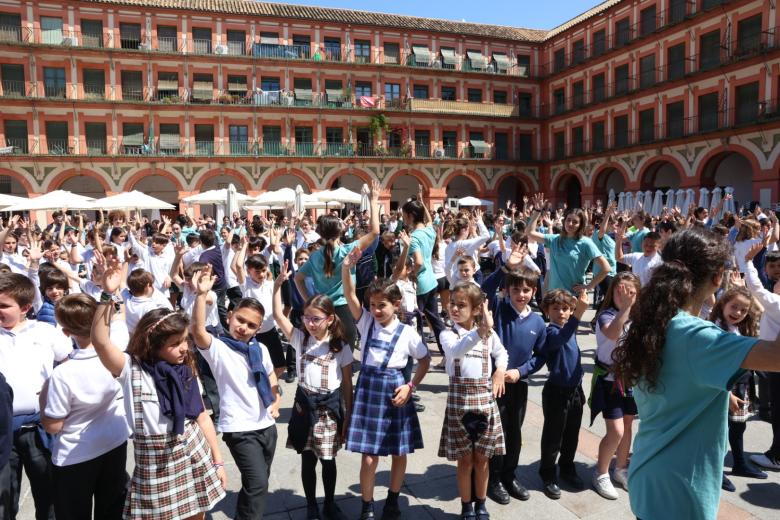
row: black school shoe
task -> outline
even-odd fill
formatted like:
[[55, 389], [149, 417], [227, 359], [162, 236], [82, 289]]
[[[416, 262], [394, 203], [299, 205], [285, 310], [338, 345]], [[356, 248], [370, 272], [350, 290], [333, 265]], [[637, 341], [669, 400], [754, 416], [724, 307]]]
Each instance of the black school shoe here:
[[555, 500], [559, 499], [561, 496], [561, 491], [556, 481], [550, 481], [544, 482], [543, 493], [549, 498]]
[[476, 512], [475, 510], [477, 520], [489, 520], [490, 516], [486, 508], [486, 504], [484, 499], [482, 500], [478, 500], [475, 502], [476, 508]]
[[323, 514], [324, 520], [346, 520], [346, 517], [343, 512], [335, 502], [326, 502], [323, 507]]
[[289, 369], [285, 372], [284, 377], [284, 381], [287, 383], [292, 383], [294, 382], [296, 378], [296, 374], [294, 370]]
[[312, 505], [308, 505], [307, 507], [306, 520], [321, 520], [320, 513], [318, 506], [316, 504]]
[[360, 520], [372, 520], [375, 518], [374, 511], [374, 502], [372, 501], [370, 502], [363, 502]]
[[399, 507], [397, 503], [390, 503], [386, 502], [383, 510], [381, 520], [400, 520], [401, 516], [401, 512]]
[[746, 462], [741, 465], [734, 465], [731, 472], [732, 476], [736, 476], [749, 478], [760, 479], [767, 479], [768, 477], [767, 473], [756, 468], [749, 464]]
[[490, 499], [502, 505], [507, 505], [510, 501], [510, 496], [507, 490], [502, 482], [497, 480], [495, 481], [489, 482], [488, 488], [487, 495]]
[[725, 474], [726, 473], [723, 473], [722, 478], [722, 490], [730, 492], [732, 492], [736, 491], [736, 488], [734, 484], [729, 480]]
[[515, 479], [505, 485], [506, 490], [510, 496], [518, 500], [525, 501], [530, 499], [530, 494], [526, 488]]

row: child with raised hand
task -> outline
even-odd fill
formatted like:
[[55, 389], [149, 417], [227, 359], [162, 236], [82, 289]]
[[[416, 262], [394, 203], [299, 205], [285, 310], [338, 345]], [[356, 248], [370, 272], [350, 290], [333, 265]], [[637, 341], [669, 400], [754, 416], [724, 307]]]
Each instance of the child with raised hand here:
[[597, 347], [595, 364], [588, 403], [591, 410], [591, 426], [600, 412], [603, 416], [606, 424], [606, 434], [600, 442], [597, 462], [592, 481], [593, 488], [603, 497], [612, 500], [619, 497], [610, 479], [609, 468], [613, 455], [618, 454], [612, 479], [628, 491], [628, 462], [632, 436], [632, 425], [637, 412], [635, 403], [630, 388], [624, 388], [614, 377], [610, 370], [612, 363], [612, 354], [629, 323], [629, 314], [641, 286], [638, 276], [628, 272], [621, 272], [616, 275], [606, 292], [602, 306], [596, 318], [596, 335]]
[[[500, 415], [495, 399], [503, 395], [505, 387], [505, 372], [509, 356], [493, 328], [493, 319], [484, 296], [479, 287], [472, 283], [458, 283], [451, 291], [449, 314], [454, 324], [451, 330], [442, 331], [441, 339], [446, 361], [446, 371], [450, 378], [445, 416], [441, 435], [438, 456], [457, 461], [457, 482], [462, 505], [461, 518], [485, 520], [489, 518], [485, 503], [487, 494], [490, 457], [505, 454], [504, 437]], [[475, 479], [472, 493], [472, 473]]]
[[584, 489], [584, 483], [575, 471], [574, 458], [576, 453], [585, 397], [581, 384], [583, 373], [581, 354], [576, 339], [576, 333], [581, 317], [588, 307], [587, 294], [583, 289], [576, 298], [570, 293], [561, 289], [555, 289], [544, 295], [543, 310], [550, 320], [547, 330], [546, 341], [542, 351], [549, 373], [542, 392], [542, 404], [544, 419], [541, 442], [541, 458], [539, 471], [544, 484], [544, 492], [550, 499], [559, 499], [561, 494], [558, 484], [558, 468], [560, 468], [560, 479], [576, 489]]
[[228, 314], [228, 334], [214, 338], [206, 329], [206, 310], [207, 298], [216, 280], [209, 264], [193, 276], [193, 287], [197, 293], [190, 330], [196, 346], [212, 370], [220, 397], [220, 414], [218, 426], [241, 474], [242, 484], [238, 499], [235, 518], [240, 520], [261, 519], [265, 509], [269, 477], [277, 440], [275, 420], [279, 415], [280, 396], [277, 379], [266, 347], [258, 342], [255, 336], [264, 319], [265, 308], [254, 298], [242, 298]]
[[335, 457], [343, 442], [344, 433], [348, 424], [352, 398], [352, 353], [346, 340], [340, 320], [336, 314], [332, 301], [326, 295], [315, 295], [303, 304], [302, 321], [304, 328], [296, 328], [285, 315], [281, 294], [282, 285], [292, 274], [285, 261], [282, 271], [275, 281], [273, 314], [277, 325], [295, 350], [297, 371], [299, 377], [292, 414], [289, 424], [287, 446], [301, 454], [301, 476], [307, 503], [307, 520], [320, 519], [316, 498], [316, 467], [318, 459], [322, 465], [322, 474], [325, 497], [323, 515], [326, 520], [340, 520], [345, 517], [334, 500], [337, 471]]
[[111, 316], [114, 309], [112, 294], [119, 288], [123, 269], [116, 257], [107, 263], [99, 253], [97, 258], [105, 267], [102, 284], [103, 290], [92, 326], [91, 335], [93, 345], [102, 363], [119, 382], [123, 389], [126, 418], [134, 433], [133, 442], [136, 463], [125, 503], [124, 519], [164, 518], [169, 519], [201, 519], [225, 495], [226, 477], [218, 440], [210, 418], [203, 405], [188, 344], [188, 319], [185, 315], [166, 309], [155, 309], [145, 314], [138, 323], [125, 353], [115, 346], [110, 337]]
[[[399, 520], [401, 515], [398, 500], [406, 469], [406, 455], [423, 447], [420, 425], [411, 398], [413, 389], [420, 384], [429, 368], [430, 358], [427, 347], [414, 329], [401, 323], [396, 316], [400, 308], [402, 296], [396, 284], [387, 280], [376, 280], [366, 289], [371, 311], [364, 310], [356, 295], [350, 269], [360, 257], [360, 250], [354, 250], [342, 262], [342, 279], [344, 296], [362, 338], [361, 372], [356, 385], [355, 395], [346, 444], [348, 450], [362, 454], [360, 477], [362, 504], [361, 520], [374, 519], [373, 499], [376, 470], [380, 456], [392, 456], [390, 485], [382, 516], [383, 520]], [[403, 374], [409, 355], [419, 361], [412, 381], [406, 382]]]
[[[728, 438], [731, 449], [733, 461], [731, 475], [750, 478], [767, 479], [767, 474], [751, 465], [745, 457], [743, 436], [746, 429], [746, 422], [749, 417], [749, 395], [754, 383], [753, 371], [744, 371], [733, 383], [730, 389], [728, 423]], [[723, 293], [712, 309], [709, 319], [724, 330], [742, 336], [757, 337], [759, 328], [759, 309], [756, 301], [745, 287], [743, 281], [736, 273], [732, 273], [732, 286]], [[724, 474], [721, 489], [734, 492], [737, 487]]]

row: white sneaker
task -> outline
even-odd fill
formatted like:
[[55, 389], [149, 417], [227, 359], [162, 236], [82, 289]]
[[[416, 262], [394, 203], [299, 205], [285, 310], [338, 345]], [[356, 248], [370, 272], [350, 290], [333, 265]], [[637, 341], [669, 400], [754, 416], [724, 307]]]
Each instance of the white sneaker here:
[[763, 454], [755, 454], [750, 456], [751, 461], [760, 466], [764, 468], [775, 470], [780, 470], [780, 460], [773, 458], [768, 457], [767, 455], [762, 453]]
[[598, 475], [594, 472], [592, 483], [594, 490], [605, 499], [614, 500], [618, 499], [619, 495], [612, 484], [609, 474]]
[[612, 479], [625, 490], [628, 491], [628, 468], [617, 468], [617, 467], [613, 470]]

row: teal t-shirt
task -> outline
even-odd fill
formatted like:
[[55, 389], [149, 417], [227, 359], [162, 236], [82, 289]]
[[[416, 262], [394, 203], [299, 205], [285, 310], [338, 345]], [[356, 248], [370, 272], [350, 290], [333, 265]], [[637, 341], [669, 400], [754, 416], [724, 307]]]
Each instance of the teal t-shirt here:
[[[333, 257], [334, 268], [332, 276], [326, 277], [324, 270], [324, 248], [320, 248], [312, 254], [307, 262], [300, 269], [299, 271], [312, 278], [313, 284], [318, 294], [325, 294], [330, 298], [335, 306], [346, 305], [346, 299], [344, 298], [341, 272], [343, 260], [358, 244], [358, 240], [349, 244], [334, 246]], [[354, 282], [354, 269], [352, 276]]]
[[423, 265], [418, 272], [417, 279], [417, 286], [416, 291], [418, 295], [426, 294], [437, 287], [437, 280], [433, 272], [431, 261], [433, 249], [436, 238], [436, 233], [431, 225], [415, 230], [411, 233], [411, 242], [409, 252], [409, 256], [413, 256], [418, 250], [422, 255], [423, 261]]
[[572, 292], [574, 285], [585, 284], [585, 274], [588, 266], [592, 260], [601, 256], [601, 252], [593, 241], [587, 237], [582, 237], [578, 239], [564, 237], [558, 234], [544, 234], [544, 243], [549, 261], [549, 268], [547, 274], [547, 290], [562, 289]]
[[649, 229], [643, 228], [628, 235], [628, 237], [631, 247], [631, 252], [643, 252], [642, 243], [645, 236], [649, 233]]
[[641, 422], [635, 439], [629, 474], [630, 501], [633, 513], [641, 519], [676, 518], [690, 520], [715, 520], [718, 512], [724, 457], [727, 450], [727, 418], [730, 387], [734, 379], [742, 373], [740, 366], [758, 339], [725, 332], [714, 324], [681, 311], [670, 321], [662, 354], [662, 363], [655, 392], [648, 392], [641, 382], [633, 390]]
[[[591, 237], [594, 243], [608, 262], [611, 268], [608, 276], [616, 276], [615, 240], [611, 236], [605, 233], [603, 238], [599, 239], [599, 230], [594, 230], [592, 237]], [[594, 276], [600, 274], [601, 270], [600, 264], [593, 264], [593, 272]]]

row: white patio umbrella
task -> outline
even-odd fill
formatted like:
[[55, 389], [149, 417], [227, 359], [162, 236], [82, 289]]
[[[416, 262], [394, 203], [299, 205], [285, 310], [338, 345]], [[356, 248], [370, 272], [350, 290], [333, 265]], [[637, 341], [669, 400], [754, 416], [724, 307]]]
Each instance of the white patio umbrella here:
[[648, 190], [646, 190], [644, 196], [644, 211], [648, 213], [650, 213], [652, 209], [652, 207], [654, 203], [654, 195], [652, 191]]
[[622, 192], [618, 194], [617, 212], [621, 213], [625, 211], [625, 194], [626, 193]]
[[80, 209], [96, 209], [94, 205], [94, 199], [63, 190], [56, 190], [36, 198], [26, 199], [16, 204], [3, 208], [3, 211], [22, 211], [45, 210]]
[[361, 195], [360, 210], [361, 212], [365, 211], [370, 210], [370, 189], [367, 184], [364, 183], [361, 189]]
[[492, 206], [493, 202], [480, 199], [476, 197], [470, 196], [461, 198], [457, 200], [458, 206], [469, 207]]
[[629, 212], [633, 212], [634, 211], [634, 207], [635, 201], [634, 194], [631, 192], [626, 192], [625, 194], [624, 203], [624, 207], [625, 211]]
[[262, 194], [251, 202], [251, 206], [277, 206], [290, 207], [294, 205], [296, 193], [292, 188], [285, 187], [278, 190], [268, 191]]
[[[189, 204], [206, 205], [212, 204], [223, 205], [227, 204], [228, 196], [228, 191], [227, 187], [222, 189], [216, 189], [185, 197], [182, 201]], [[253, 200], [253, 197], [236, 191], [235, 199], [240, 206]]]
[[736, 213], [736, 209], [735, 202], [733, 196], [734, 188], [729, 186], [725, 188], [725, 195], [731, 195], [730, 199], [725, 201], [723, 211], [734, 213]]
[[684, 208], [686, 196], [686, 191], [680, 188], [676, 191], [675, 202], [675, 207], [679, 208], [684, 214], [688, 210]]
[[16, 204], [21, 203], [28, 200], [27, 198], [14, 196], [5, 194], [0, 194], [0, 208], [2, 208]]
[[[715, 187], [712, 192], [712, 196], [709, 208], [712, 210], [717, 207], [720, 203], [722, 199], [722, 189], [719, 187]], [[712, 215], [713, 219], [716, 215]]]
[[361, 204], [362, 195], [342, 187], [333, 190], [327, 190], [319, 192], [313, 194], [313, 197], [317, 200], [328, 203], [335, 202], [339, 202], [345, 204]]
[[616, 193], [615, 193], [614, 189], [610, 188], [608, 195], [608, 205], [615, 201], [616, 197]]
[[705, 187], [701, 187], [699, 191], [699, 198], [698, 205], [699, 207], [708, 208], [709, 206], [709, 190]]
[[662, 190], [658, 189], [655, 193], [652, 206], [650, 212], [652, 216], [656, 217], [660, 216], [663, 210], [663, 199], [664, 195]]
[[666, 193], [666, 207], [672, 210], [675, 206], [676, 199], [675, 198], [675, 190], [673, 189], [669, 189]]
[[328, 210], [333, 209], [343, 209], [344, 203], [337, 201], [326, 201], [318, 200], [315, 195], [307, 194], [304, 193], [302, 197], [303, 205], [305, 209], [324, 209]]
[[157, 199], [137, 190], [134, 190], [129, 192], [125, 192], [95, 200], [93, 203], [95, 209], [111, 210], [112, 209], [123, 209], [127, 208], [137, 210], [170, 210], [175, 209], [175, 206], [159, 199]]
[[634, 210], [637, 211], [644, 208], [645, 207], [644, 198], [644, 192], [640, 191], [639, 191], [635, 194], [634, 205]]
[[684, 207], [682, 209], [683, 213], [687, 213], [688, 209], [693, 204], [695, 204], [695, 191], [690, 188], [686, 190], [686, 195]]
[[300, 184], [296, 186], [293, 208], [294, 207], [295, 215], [302, 216], [305, 210], [303, 198], [304, 193], [301, 185]]

